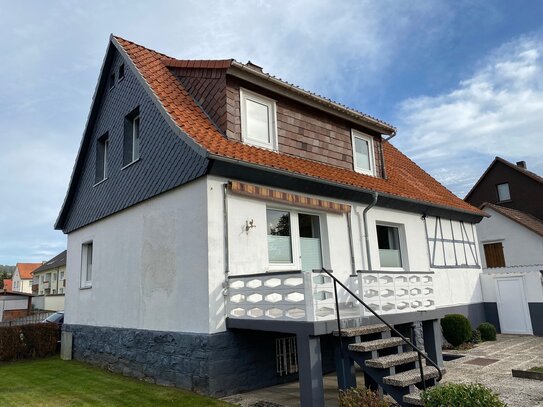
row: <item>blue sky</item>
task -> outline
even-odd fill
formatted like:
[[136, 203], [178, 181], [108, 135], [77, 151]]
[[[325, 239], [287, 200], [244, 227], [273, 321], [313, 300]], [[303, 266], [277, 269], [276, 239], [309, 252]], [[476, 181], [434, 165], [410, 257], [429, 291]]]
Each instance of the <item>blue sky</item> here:
[[250, 59], [272, 74], [394, 124], [399, 129], [394, 143], [453, 192], [462, 197], [497, 154], [511, 161], [526, 160], [530, 169], [543, 175], [543, 1], [514, 1], [326, 1], [320, 0], [260, 1], [91, 1], [0, 1], [0, 93], [0, 191], [0, 264], [49, 259], [66, 247], [66, 238], [52, 228], [65, 194], [110, 32], [179, 58], [234, 58], [244, 63]]

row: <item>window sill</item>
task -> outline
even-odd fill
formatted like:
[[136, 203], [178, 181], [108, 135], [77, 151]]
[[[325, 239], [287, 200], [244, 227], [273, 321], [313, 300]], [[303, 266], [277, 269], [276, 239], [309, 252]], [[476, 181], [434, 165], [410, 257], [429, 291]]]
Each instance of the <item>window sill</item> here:
[[139, 158], [127, 164], [121, 168], [121, 171], [127, 168], [128, 168], [134, 164], [140, 161], [141, 159]]
[[354, 171], [360, 174], [366, 175], [374, 177], [376, 177], [375, 173], [371, 170], [365, 170], [357, 168], [354, 168]]
[[109, 179], [108, 177], [107, 177], [103, 179], [94, 184], [93, 187], [95, 187], [103, 183]]
[[82, 290], [87, 290], [92, 288], [92, 285], [87, 285], [89, 286], [83, 286], [78, 289]]
[[508, 200], [499, 201], [499, 199], [496, 203], [500, 204], [504, 203], [508, 203], [512, 202], [512, 199], [508, 199]]

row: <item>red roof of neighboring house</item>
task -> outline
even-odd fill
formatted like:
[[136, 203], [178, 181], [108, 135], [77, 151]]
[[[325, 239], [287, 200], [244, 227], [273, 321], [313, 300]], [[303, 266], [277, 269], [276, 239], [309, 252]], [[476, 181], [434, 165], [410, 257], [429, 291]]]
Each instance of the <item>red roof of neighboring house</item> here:
[[4, 290], [9, 292], [12, 291], [12, 279], [4, 279], [3, 282], [3, 288]]
[[18, 263], [17, 262], [16, 267], [19, 273], [20, 278], [23, 279], [32, 279], [33, 277], [31, 273], [36, 269], [42, 265], [44, 263]]
[[[206, 150], [213, 156], [230, 159], [316, 178], [344, 185], [371, 190], [399, 197], [445, 207], [485, 217], [484, 212], [457, 197], [389, 143], [384, 143], [384, 151], [387, 179], [378, 178], [358, 173], [352, 170], [345, 169], [274, 151], [245, 144], [225, 137], [214, 125], [188, 92], [170, 71], [168, 67], [175, 63], [169, 57], [118, 37], [113, 37], [125, 52], [149, 86], [173, 121], [200, 146]], [[225, 66], [229, 60], [219, 61], [197, 61], [197, 65]], [[180, 65], [189, 63], [181, 61]]]
[[541, 236], [543, 236], [543, 221], [529, 214], [517, 210], [494, 204], [488, 203], [481, 204], [481, 208], [489, 208], [514, 221]]

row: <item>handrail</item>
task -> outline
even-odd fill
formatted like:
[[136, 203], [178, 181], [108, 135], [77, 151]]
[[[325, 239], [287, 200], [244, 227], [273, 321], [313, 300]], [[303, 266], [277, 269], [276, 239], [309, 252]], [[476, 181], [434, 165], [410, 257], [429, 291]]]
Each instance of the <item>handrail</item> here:
[[336, 295], [336, 304], [339, 335], [341, 341], [341, 325], [339, 313], [339, 307], [337, 293], [337, 283], [351, 295], [393, 332], [415, 351], [418, 353], [419, 363], [419, 367], [421, 375], [422, 388], [425, 389], [425, 383], [421, 356], [434, 367], [437, 369], [439, 376], [437, 379], [438, 383], [442, 379], [443, 375], [439, 366], [396, 329], [380, 316], [361, 299], [339, 280], [329, 271], [323, 267], [321, 270], [315, 270], [312, 272], [325, 272], [334, 282], [334, 288]]

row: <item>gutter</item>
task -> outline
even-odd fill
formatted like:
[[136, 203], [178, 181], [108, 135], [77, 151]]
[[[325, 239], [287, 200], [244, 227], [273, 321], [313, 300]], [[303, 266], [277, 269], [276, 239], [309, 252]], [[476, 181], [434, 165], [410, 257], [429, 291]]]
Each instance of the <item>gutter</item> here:
[[369, 236], [367, 218], [367, 214], [377, 203], [379, 195], [377, 192], [374, 192], [373, 197], [373, 201], [364, 209], [363, 214], [365, 245], [367, 260], [367, 266], [368, 271], [372, 271], [371, 255], [370, 251], [369, 240]]

